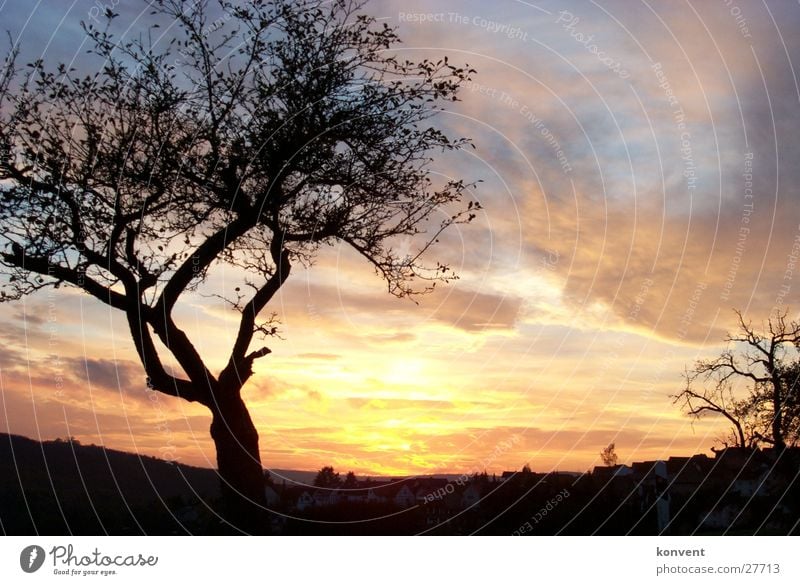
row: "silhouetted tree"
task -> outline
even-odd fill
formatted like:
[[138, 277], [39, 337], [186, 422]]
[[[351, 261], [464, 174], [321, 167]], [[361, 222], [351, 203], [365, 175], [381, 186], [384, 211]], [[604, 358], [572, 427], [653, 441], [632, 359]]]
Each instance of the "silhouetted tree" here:
[[737, 399], [730, 383], [716, 381], [709, 386], [703, 386], [696, 391], [694, 379], [696, 372], [692, 371], [685, 374], [686, 386], [681, 393], [673, 397], [675, 403], [682, 402], [684, 411], [691, 417], [698, 419], [709, 414], [717, 414], [727, 419], [731, 426], [731, 431], [728, 437], [724, 437], [719, 440], [726, 446], [730, 445], [738, 447], [751, 447], [755, 445], [756, 441], [751, 413], [751, 402], [749, 398]]
[[335, 488], [341, 486], [341, 480], [339, 473], [335, 472], [333, 466], [326, 466], [318, 471], [314, 481], [314, 486], [326, 488]]
[[[782, 423], [784, 438], [787, 444], [795, 446], [800, 442], [800, 359], [784, 367], [781, 372], [782, 377], [784, 394], [782, 406]], [[769, 399], [768, 395], [765, 399]]]
[[358, 487], [358, 481], [353, 471], [349, 471], [346, 475], [344, 482], [343, 481], [342, 487], [350, 489]]
[[600, 453], [603, 464], [608, 467], [612, 467], [618, 464], [618, 456], [615, 450], [615, 444], [616, 443], [612, 442]]
[[[797, 387], [800, 370], [798, 351], [800, 344], [800, 322], [787, 320], [787, 312], [779, 313], [770, 318], [761, 330], [756, 330], [737, 310], [738, 332], [727, 336], [728, 348], [716, 359], [699, 361], [684, 376], [686, 385], [682, 392], [674, 396], [674, 401], [682, 403], [684, 409], [691, 417], [700, 418], [710, 413], [724, 416], [732, 425], [733, 444], [742, 447], [751, 447], [763, 442], [782, 450], [789, 443], [794, 444], [799, 440], [800, 413], [798, 409]], [[747, 385], [748, 393], [743, 395], [741, 384]]]
[[[275, 315], [261, 316], [296, 264], [309, 265], [320, 247], [340, 242], [352, 247], [386, 280], [389, 292], [402, 298], [454, 277], [448, 265], [423, 263], [423, 255], [449, 226], [471, 220], [479, 206], [465, 198], [468, 185], [457, 179], [434, 185], [428, 169], [432, 153], [463, 148], [468, 141], [449, 138], [429, 122], [473, 71], [452, 65], [447, 60], [411, 62], [390, 52], [399, 40], [394, 30], [360, 13], [361, 3], [344, 0], [275, 0], [243, 3], [182, 0], [151, 0], [151, 29], [119, 40], [112, 35], [114, 14], [108, 10], [109, 27], [83, 26], [102, 68], [83, 76], [64, 64], [51, 71], [40, 59], [20, 69], [12, 51], [0, 76], [0, 261], [2, 268], [2, 300], [15, 300], [47, 287], [73, 286], [124, 313], [150, 389], [205, 405], [212, 414], [211, 431], [229, 517], [245, 529], [255, 529], [264, 499], [258, 435], [241, 393], [255, 362], [270, 353], [269, 347], [251, 348], [255, 337], [276, 334]], [[242, 277], [241, 284], [215, 291], [241, 314], [228, 358], [220, 371], [213, 371], [173, 313], [184, 294], [206, 283], [209, 272], [217, 265], [233, 266], [225, 278]], [[409, 251], [396, 243], [406, 237], [417, 243]], [[163, 355], [174, 357], [178, 367], [173, 371]]]

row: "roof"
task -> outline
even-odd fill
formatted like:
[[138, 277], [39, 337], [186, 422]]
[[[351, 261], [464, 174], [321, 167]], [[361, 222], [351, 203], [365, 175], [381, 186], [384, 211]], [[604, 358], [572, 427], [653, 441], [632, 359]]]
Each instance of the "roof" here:
[[616, 477], [621, 477], [629, 474], [631, 470], [628, 466], [621, 464], [611, 466], [596, 466], [592, 472], [592, 477], [601, 480], [609, 480]]
[[446, 478], [438, 478], [427, 477], [423, 478], [416, 478], [415, 489], [437, 489], [446, 486], [450, 481]]
[[485, 486], [478, 483], [471, 483], [465, 488], [463, 493], [471, 492], [476, 493], [479, 497], [483, 495]]
[[301, 496], [305, 492], [309, 493], [309, 496], [314, 489], [304, 486], [294, 486], [290, 487], [286, 487], [280, 491], [280, 497], [288, 499], [295, 500]]
[[713, 466], [713, 461], [705, 455], [702, 454], [689, 457], [670, 457], [666, 463], [668, 478], [675, 484], [696, 484], [698, 485], [707, 479]]
[[632, 472], [637, 481], [651, 481], [659, 479], [666, 479], [668, 474], [665, 461], [661, 460], [652, 460], [654, 461], [635, 462], [631, 464]]
[[749, 463], [762, 460], [764, 455], [759, 449], [755, 449], [736, 447], [728, 447], [715, 451], [715, 460], [717, 465], [732, 467], [740, 467]]

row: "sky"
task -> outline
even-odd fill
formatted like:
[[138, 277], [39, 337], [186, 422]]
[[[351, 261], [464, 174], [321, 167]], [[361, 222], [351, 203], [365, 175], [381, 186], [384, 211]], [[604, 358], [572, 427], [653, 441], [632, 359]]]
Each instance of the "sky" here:
[[[518, 470], [526, 462], [535, 470], [585, 470], [600, 463], [600, 450], [613, 441], [622, 462], [707, 452], [727, 429], [721, 420], [689, 420], [669, 397], [682, 389], [682, 373], [697, 360], [718, 354], [739, 309], [757, 325], [779, 309], [798, 315], [800, 236], [800, 88], [800, 6], [797, 2], [675, 1], [527, 2], [374, 0], [363, 9], [397, 29], [403, 41], [396, 52], [409, 59], [444, 56], [478, 70], [458, 101], [436, 120], [445, 131], [471, 138], [476, 148], [435, 158], [432, 175], [480, 182], [471, 194], [484, 208], [474, 222], [444, 236], [433, 255], [453, 265], [461, 279], [415, 301], [393, 298], [371, 268], [343, 245], [325, 248], [311, 267], [298, 267], [271, 306], [281, 320], [281, 339], [269, 340], [273, 354], [260, 361], [244, 393], [260, 435], [262, 461], [267, 468], [318, 469], [326, 464], [365, 475]], [[71, 436], [83, 441], [213, 468], [215, 457], [205, 408], [147, 391], [122, 315], [73, 290], [61, 289], [0, 305], [0, 430], [43, 439]], [[94, 18], [97, 2], [22, 1], [0, 2], [0, 20], [27, 57], [79, 63], [87, 47], [79, 21]], [[230, 346], [237, 317], [214, 298], [195, 293], [178, 306], [179, 321], [213, 368], [220, 368]], [[113, 1], [130, 35], [144, 22], [142, 1]], [[238, 277], [221, 268], [210, 275], [209, 288]]]

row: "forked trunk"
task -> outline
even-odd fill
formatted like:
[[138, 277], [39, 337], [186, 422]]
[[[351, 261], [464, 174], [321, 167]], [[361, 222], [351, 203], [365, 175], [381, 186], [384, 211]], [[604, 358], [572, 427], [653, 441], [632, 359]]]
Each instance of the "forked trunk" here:
[[263, 533], [267, 532], [263, 469], [260, 458], [258, 434], [246, 406], [238, 395], [216, 403], [212, 409], [211, 435], [216, 446], [218, 470], [221, 478], [221, 492], [225, 508], [224, 513], [225, 520], [238, 530], [248, 533]]

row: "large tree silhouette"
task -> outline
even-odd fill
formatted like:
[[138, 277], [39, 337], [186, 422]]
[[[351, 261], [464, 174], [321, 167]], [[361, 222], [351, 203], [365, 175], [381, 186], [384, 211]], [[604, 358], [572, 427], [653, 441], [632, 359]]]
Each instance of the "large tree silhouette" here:
[[738, 329], [726, 337], [728, 347], [715, 359], [701, 360], [685, 373], [685, 386], [683, 391], [673, 397], [675, 402], [681, 403], [686, 413], [697, 419], [710, 414], [722, 416], [728, 420], [732, 429], [730, 442], [739, 447], [752, 447], [766, 443], [781, 452], [787, 445], [795, 445], [800, 439], [800, 412], [797, 389], [800, 378], [800, 322], [788, 319], [788, 312], [779, 312], [771, 316], [760, 329], [744, 318], [741, 312], [737, 311]]
[[[253, 373], [253, 363], [271, 352], [267, 347], [253, 347], [254, 337], [276, 332], [272, 315], [261, 316], [297, 262], [309, 263], [322, 246], [342, 241], [365, 257], [397, 297], [420, 292], [453, 275], [448, 265], [422, 263], [423, 256], [449, 226], [470, 221], [479, 207], [467, 198], [467, 184], [460, 180], [434, 183], [428, 166], [434, 153], [462, 148], [468, 141], [449, 138], [429, 120], [474, 72], [443, 60], [413, 62], [396, 57], [391, 50], [399, 40], [394, 30], [361, 13], [361, 5], [347, 0], [277, 0], [246, 3], [170, 0], [154, 0], [148, 30], [119, 40], [112, 34], [114, 13], [104, 29], [84, 24], [100, 68], [85, 75], [63, 65], [50, 69], [41, 60], [18, 68], [13, 51], [0, 78], [0, 140], [2, 300], [15, 300], [46, 287], [74, 286], [124, 313], [150, 389], [205, 405], [212, 413], [211, 427], [229, 520], [245, 530], [258, 530], [258, 510], [264, 502], [258, 434], [242, 398], [242, 388]], [[246, 277], [236, 287], [226, 282], [224, 296], [241, 315], [226, 366], [213, 372], [173, 315], [176, 305], [220, 263], [237, 267]], [[413, 238], [412, 252], [397, 253], [399, 238]], [[166, 364], [165, 349], [179, 367], [174, 371]]]

